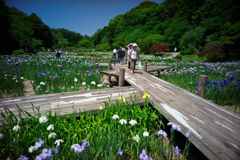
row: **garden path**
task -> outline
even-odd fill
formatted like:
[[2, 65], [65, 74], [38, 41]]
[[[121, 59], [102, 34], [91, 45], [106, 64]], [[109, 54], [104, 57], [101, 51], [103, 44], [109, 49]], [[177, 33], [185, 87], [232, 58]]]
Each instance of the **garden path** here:
[[[0, 112], [4, 112], [9, 110], [16, 114], [16, 115], [20, 115], [24, 116], [23, 112], [20, 111], [25, 111], [33, 115], [41, 113], [48, 113], [49, 111], [58, 115], [61, 115], [75, 113], [89, 111], [102, 109], [101, 108], [105, 102], [117, 100], [119, 96], [123, 96], [127, 99], [130, 99], [134, 95], [136, 96], [140, 93], [135, 88], [131, 87], [117, 87], [115, 88], [111, 88], [98, 90], [77, 92], [69, 92], [53, 94], [22, 97], [0, 99]], [[0, 115], [0, 125], [3, 119], [2, 115]]]
[[239, 136], [240, 132], [240, 117], [237, 115], [223, 109], [219, 106], [210, 102], [181, 88], [162, 80], [150, 74], [143, 71], [138, 71], [134, 74], [130, 73], [128, 69], [126, 69], [125, 76], [126, 81], [141, 91], [146, 91], [151, 95], [150, 99], [156, 109], [160, 110], [168, 120], [177, 124], [181, 126], [181, 133], [186, 135], [190, 130], [191, 134], [189, 138], [192, 143], [207, 157], [211, 160], [238, 160], [240, 156], [240, 140]]

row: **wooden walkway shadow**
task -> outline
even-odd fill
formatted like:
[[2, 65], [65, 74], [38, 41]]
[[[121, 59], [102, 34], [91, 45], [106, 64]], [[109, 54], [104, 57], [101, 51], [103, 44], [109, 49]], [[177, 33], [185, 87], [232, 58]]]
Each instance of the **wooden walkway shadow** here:
[[191, 132], [190, 141], [207, 157], [211, 160], [238, 160], [240, 157], [240, 117], [233, 113], [226, 111], [219, 106], [208, 101], [181, 88], [162, 80], [157, 78], [150, 74], [143, 71], [141, 74], [136, 73], [134, 74], [130, 73], [126, 68], [125, 77], [126, 81], [141, 91], [147, 91], [151, 95], [150, 99], [156, 109], [160, 111], [169, 121], [174, 122], [181, 126], [181, 133], [185, 134], [189, 131]]

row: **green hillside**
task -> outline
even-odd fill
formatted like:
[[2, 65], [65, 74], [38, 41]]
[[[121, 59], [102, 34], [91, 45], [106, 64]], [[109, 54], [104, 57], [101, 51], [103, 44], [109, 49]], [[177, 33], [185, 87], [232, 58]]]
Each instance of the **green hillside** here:
[[0, 19], [1, 23], [0, 36], [1, 43], [0, 44], [0, 54], [9, 54], [15, 51], [18, 51], [14, 53], [23, 53], [30, 52], [30, 53], [46, 49], [62, 48], [71, 47], [81, 47], [83, 48], [92, 47], [92, 43], [87, 36], [82, 36], [81, 34], [65, 29], [53, 29], [43, 22], [39, 16], [32, 12], [31, 16], [16, 8], [9, 7], [5, 4], [4, 0], [0, 0]]
[[150, 49], [153, 44], [160, 43], [168, 44], [171, 50], [175, 47], [183, 54], [191, 54], [195, 53], [208, 55], [209, 59], [216, 60], [235, 59], [240, 57], [240, 13], [239, 15], [240, 6], [237, 0], [167, 0], [160, 4], [149, 1], [145, 1], [125, 14], [119, 15], [112, 19], [107, 26], [99, 30], [94, 34], [93, 39], [94, 43], [98, 49], [110, 49], [124, 45], [130, 42], [137, 42], [140, 46], [143, 52], [148, 53], [152, 51]]

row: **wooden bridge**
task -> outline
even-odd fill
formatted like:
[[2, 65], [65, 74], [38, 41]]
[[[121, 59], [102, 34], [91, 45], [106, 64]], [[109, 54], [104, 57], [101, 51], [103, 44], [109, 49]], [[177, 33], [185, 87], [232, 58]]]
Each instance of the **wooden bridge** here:
[[[152, 103], [154, 107], [162, 113], [168, 120], [177, 124], [181, 126], [181, 133], [185, 135], [189, 130], [191, 133], [190, 140], [208, 159], [213, 160], [236, 160], [240, 159], [240, 116], [225, 110], [213, 103], [189, 92], [183, 89], [172, 84], [162, 80], [146, 72], [142, 71], [138, 71], [132, 75], [125, 66], [125, 80], [140, 91], [146, 91], [150, 94]], [[118, 70], [117, 66], [114, 70]]]
[[[29, 113], [32, 115], [36, 115], [40, 113], [46, 113], [50, 112], [59, 115], [89, 111], [98, 110], [103, 109], [101, 108], [106, 102], [110, 101], [116, 101], [120, 96], [124, 96], [126, 99], [130, 99], [134, 96], [139, 96], [140, 93], [133, 87], [115, 87], [117, 88], [112, 88], [101, 90], [96, 90], [85, 92], [76, 92], [62, 93], [43, 95], [31, 96], [14, 98], [6, 98], [0, 100], [0, 112], [10, 111], [17, 115], [21, 113], [23, 117], [22, 111]], [[0, 116], [0, 125], [4, 117]]]
[[[134, 87], [123, 87], [104, 90], [85, 92], [66, 93], [38, 96], [22, 97], [14, 99], [8, 99], [0, 100], [0, 111], [3, 111], [7, 108], [17, 113], [19, 107], [24, 110], [35, 112], [31, 109], [34, 107], [38, 107], [41, 112], [46, 111], [53, 111], [59, 114], [64, 114], [99, 109], [100, 106], [110, 98], [114, 100], [121, 95], [130, 98], [130, 94], [140, 94], [140, 92], [146, 91], [151, 95], [150, 99], [154, 107], [162, 113], [168, 120], [181, 126], [181, 133], [185, 135], [189, 130], [191, 133], [189, 139], [205, 156], [211, 160], [238, 160], [240, 157], [240, 119], [239, 115], [226, 111], [219, 106], [174, 85], [157, 78], [150, 74], [144, 71], [137, 71], [137, 73], [132, 74], [123, 66], [120, 67], [125, 69], [125, 80]], [[119, 67], [115, 67], [115, 72], [118, 73]]]

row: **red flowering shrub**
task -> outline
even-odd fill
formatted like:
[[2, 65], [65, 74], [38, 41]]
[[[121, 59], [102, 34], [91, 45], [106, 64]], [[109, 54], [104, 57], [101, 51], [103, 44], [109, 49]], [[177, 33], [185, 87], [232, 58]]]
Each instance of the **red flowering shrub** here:
[[158, 44], [153, 44], [150, 48], [150, 52], [156, 54], [163, 54], [165, 52], [169, 52], [169, 45], [165, 43], [156, 43]]

